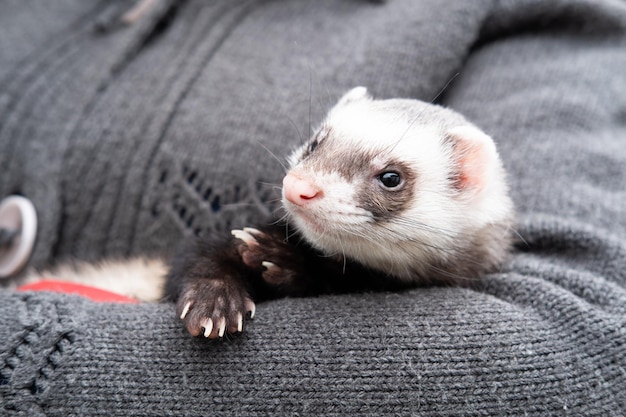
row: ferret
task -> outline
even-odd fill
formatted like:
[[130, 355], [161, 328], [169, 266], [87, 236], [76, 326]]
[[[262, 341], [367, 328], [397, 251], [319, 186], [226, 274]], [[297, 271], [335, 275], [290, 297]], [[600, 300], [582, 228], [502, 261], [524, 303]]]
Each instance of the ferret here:
[[[363, 86], [348, 91], [329, 112], [317, 131], [288, 157], [288, 170], [282, 181], [282, 205], [286, 214], [282, 222], [262, 222], [260, 226], [233, 230], [231, 236], [203, 238], [187, 243], [172, 260], [160, 295], [175, 301], [177, 314], [190, 335], [221, 339], [225, 334], [242, 332], [245, 319], [254, 317], [256, 302], [280, 297], [397, 289], [427, 284], [465, 284], [499, 268], [511, 247], [514, 209], [508, 193], [504, 169], [492, 139], [456, 112], [436, 105], [412, 99], [373, 99]], [[166, 270], [158, 262], [149, 270]]]

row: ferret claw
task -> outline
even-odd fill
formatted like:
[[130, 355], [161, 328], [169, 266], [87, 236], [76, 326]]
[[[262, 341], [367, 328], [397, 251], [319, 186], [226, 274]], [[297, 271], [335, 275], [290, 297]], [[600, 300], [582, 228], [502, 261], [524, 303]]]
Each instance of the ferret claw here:
[[248, 233], [252, 235], [261, 235], [264, 234], [257, 229], [249, 227], [245, 227], [244, 226], [243, 231]]
[[183, 309], [182, 314], [181, 312], [180, 319], [183, 320], [184, 320], [188, 313], [190, 309], [191, 305], [191, 301], [187, 302]]
[[205, 328], [204, 335], [205, 337], [209, 337], [213, 329], [213, 321], [210, 317], [205, 323], [203, 327]]
[[268, 261], [264, 261], [260, 264], [263, 264], [261, 265], [267, 269], [267, 270], [278, 271], [281, 269], [273, 263]]
[[224, 336], [226, 329], [226, 319], [223, 317], [219, 319], [218, 326], [218, 337], [221, 338]]
[[261, 264], [267, 269], [268, 269], [272, 268], [276, 266], [275, 264], [269, 261], [263, 261]]
[[237, 332], [242, 332], [243, 330], [243, 317], [241, 313], [238, 313], [237, 318]]
[[246, 311], [250, 313], [250, 319], [253, 319], [255, 315], [256, 310], [256, 306], [254, 302], [251, 300], [247, 299], [245, 302], [245, 305]]
[[257, 243], [256, 239], [247, 231], [245, 230], [249, 228], [244, 228], [244, 230], [240, 230], [236, 229], [231, 231], [231, 234], [236, 238], [241, 240], [245, 243], [250, 247], [256, 245]]

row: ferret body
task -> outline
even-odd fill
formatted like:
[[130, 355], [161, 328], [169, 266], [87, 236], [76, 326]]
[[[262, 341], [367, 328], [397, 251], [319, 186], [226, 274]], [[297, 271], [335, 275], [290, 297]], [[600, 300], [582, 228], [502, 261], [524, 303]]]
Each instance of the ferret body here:
[[513, 206], [508, 194], [504, 171], [493, 140], [457, 113], [435, 105], [408, 99], [373, 100], [362, 86], [345, 94], [331, 110], [317, 132], [289, 156], [289, 168], [283, 180], [282, 201], [288, 225], [274, 225], [269, 219], [264, 226], [233, 231], [232, 236], [198, 240], [188, 243], [173, 260], [164, 285], [164, 295], [177, 302], [177, 313], [190, 334], [214, 338], [242, 331], [245, 317], [254, 316], [255, 302], [271, 298], [338, 292], [399, 288], [432, 283], [464, 283], [498, 268], [507, 254], [512, 240]]

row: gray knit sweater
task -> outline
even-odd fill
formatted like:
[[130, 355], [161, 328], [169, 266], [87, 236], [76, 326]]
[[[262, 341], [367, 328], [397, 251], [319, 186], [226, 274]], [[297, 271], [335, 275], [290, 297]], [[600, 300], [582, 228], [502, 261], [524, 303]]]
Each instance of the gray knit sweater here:
[[0, 290], [0, 414], [9, 416], [388, 415], [519, 415], [618, 416], [626, 414], [626, 2], [619, 0], [389, 0], [385, 2], [358, 0], [156, 0], [131, 26], [118, 23], [133, 1], [41, 0], [0, 3], [0, 197], [19, 192], [34, 201], [41, 219], [33, 266], [69, 257], [89, 260], [146, 253], [168, 253], [188, 235], [219, 233], [254, 223], [271, 211], [283, 167], [269, 153], [283, 155], [303, 138], [343, 91], [364, 84], [377, 98], [410, 97], [438, 101], [459, 111], [495, 138], [506, 167], [519, 216], [518, 232], [524, 239], [500, 273], [487, 276], [477, 289], [421, 288], [411, 291], [280, 300], [259, 304], [256, 318], [244, 335], [220, 342], [193, 339], [184, 332], [170, 304], [99, 304], [74, 296]]

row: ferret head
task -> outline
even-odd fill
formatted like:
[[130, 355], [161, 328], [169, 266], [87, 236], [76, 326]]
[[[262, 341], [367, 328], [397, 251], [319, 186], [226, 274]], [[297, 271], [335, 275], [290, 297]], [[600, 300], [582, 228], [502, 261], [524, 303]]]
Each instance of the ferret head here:
[[429, 280], [443, 277], [460, 278], [478, 275], [498, 265], [508, 248], [508, 236], [512, 215], [512, 205], [507, 193], [504, 171], [492, 139], [452, 110], [419, 101], [401, 99], [373, 100], [364, 87], [357, 87], [342, 97], [310, 140], [289, 157], [290, 168], [283, 181], [283, 203], [291, 222], [309, 243], [328, 255], [341, 255], [369, 267], [404, 280]]

